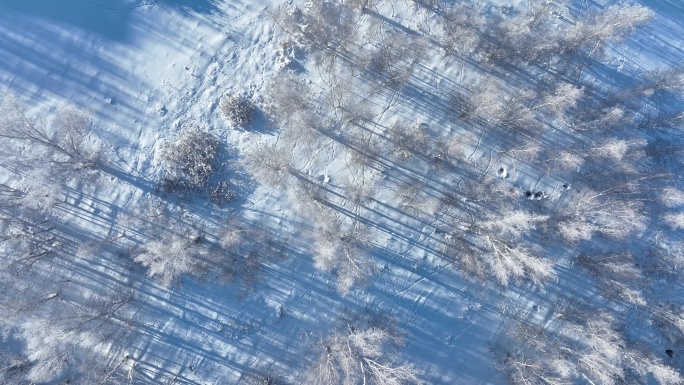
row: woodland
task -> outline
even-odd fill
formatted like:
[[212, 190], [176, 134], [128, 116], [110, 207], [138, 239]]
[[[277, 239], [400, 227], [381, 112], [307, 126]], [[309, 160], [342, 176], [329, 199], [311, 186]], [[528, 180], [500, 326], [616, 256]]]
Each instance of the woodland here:
[[258, 21], [272, 30], [273, 70], [260, 87], [234, 83], [199, 99], [212, 120], [183, 119], [184, 111], [157, 107], [154, 114], [179, 116], [177, 125], [149, 128], [156, 140], [148, 150], [124, 146], [101, 116], [65, 99], [46, 107], [29, 104], [20, 92], [3, 83], [0, 113], [0, 384], [299, 384], [322, 385], [477, 384], [545, 385], [684, 384], [684, 186], [680, 177], [684, 162], [684, 55], [663, 65], [629, 56], [647, 42], [642, 35], [658, 15], [648, 6], [630, 2], [546, 1], [322, 0], [266, 4]]

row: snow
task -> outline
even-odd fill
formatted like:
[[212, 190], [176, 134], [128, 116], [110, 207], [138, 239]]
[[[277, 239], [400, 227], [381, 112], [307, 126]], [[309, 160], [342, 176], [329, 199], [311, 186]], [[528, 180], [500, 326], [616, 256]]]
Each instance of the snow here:
[[[492, 350], [513, 323], [528, 316], [541, 321], [552, 315], [555, 296], [564, 291], [590, 297], [591, 282], [577, 282], [570, 261], [561, 257], [556, 268], [557, 282], [544, 289], [526, 282], [503, 289], [460, 274], [437, 250], [437, 227], [421, 213], [406, 215], [395, 210], [397, 179], [419, 174], [427, 185], [444, 181], [422, 169], [409, 170], [400, 165], [388, 165], [391, 177], [369, 167], [357, 174], [349, 172], [346, 148], [330, 136], [310, 159], [299, 146], [291, 149], [296, 170], [336, 196], [335, 205], [365, 219], [365, 229], [375, 245], [370, 258], [376, 267], [365, 286], [354, 285], [346, 297], [337, 293], [334, 275], [316, 270], [310, 252], [310, 231], [317, 224], [304, 221], [294, 203], [299, 193], [254, 183], [247, 187], [240, 203], [220, 210], [210, 207], [180, 207], [173, 215], [195, 210], [207, 228], [215, 228], [233, 214], [277, 235], [278, 242], [287, 243], [283, 258], [265, 261], [255, 282], [220, 283], [210, 279], [185, 277], [180, 285], [165, 288], [146, 277], [144, 270], [127, 258], [75, 259], [72, 265], [63, 267], [80, 286], [103, 287], [122, 285], [136, 293], [136, 333], [126, 348], [135, 383], [238, 384], [244, 372], [266, 369], [295, 384], [315, 343], [342, 318], [349, 315], [386, 316], [395, 319], [406, 340], [399, 359], [416, 367], [430, 384], [505, 384], [506, 376], [496, 368]], [[97, 133], [107, 145], [118, 171], [92, 192], [70, 191], [57, 212], [61, 222], [78, 239], [112, 238], [131, 230], [116, 222], [156, 193], [150, 183], [158, 174], [158, 148], [188, 126], [209, 131], [230, 145], [231, 156], [239, 158], [256, 148], [281, 140], [263, 116], [252, 129], [232, 130], [218, 112], [221, 96], [237, 93], [251, 98], [264, 109], [260, 97], [280, 72], [301, 61], [283, 46], [277, 29], [267, 16], [270, 0], [93, 0], [0, 0], [0, 91], [10, 90], [34, 112], [55, 110], [65, 102], [87, 112], [97, 121]], [[657, 13], [652, 26], [635, 34], [616, 56], [616, 72], [674, 64], [683, 58], [684, 8], [675, 1], [640, 1]], [[477, 133], [468, 149], [469, 161], [482, 167], [482, 178], [498, 179], [522, 196], [528, 190], [538, 199], [557, 199], [569, 189], [563, 183], [497, 150], [499, 140]], [[434, 108], [463, 78], [462, 70], [442, 62], [438, 53], [431, 52], [414, 76], [425, 80], [425, 89], [406, 91], [413, 104], [392, 104], [392, 113], [414, 121], [421, 131], [439, 132], [450, 125], [449, 116]], [[347, 182], [358, 178], [375, 187], [377, 193], [355, 214], [345, 198]], [[398, 28], [427, 29], [432, 22], [397, 18]], [[426, 187], [415, 200], [429, 202], [435, 193]], [[396, 15], [404, 15], [410, 7], [398, 1]], [[452, 215], [449, 209], [437, 208], [434, 218]], [[97, 353], [113, 362], [118, 361], [103, 348]], [[612, 155], [624, 156], [626, 140]], [[377, 118], [378, 125], [389, 125], [390, 118]]]

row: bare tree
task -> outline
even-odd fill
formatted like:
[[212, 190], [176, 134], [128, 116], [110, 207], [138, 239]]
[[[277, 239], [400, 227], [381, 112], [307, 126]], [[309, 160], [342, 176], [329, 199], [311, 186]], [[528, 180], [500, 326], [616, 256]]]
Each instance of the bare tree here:
[[565, 1], [552, 2], [529, 3], [527, 8], [514, 14], [503, 17], [495, 15], [489, 15], [490, 23], [495, 27], [486, 29], [487, 36], [484, 40], [478, 56], [486, 63], [501, 66], [508, 64], [547, 64], [551, 62], [550, 58], [557, 50], [557, 42], [559, 33], [557, 21], [553, 16], [565, 9]]
[[368, 202], [373, 196], [375, 186], [373, 180], [367, 180], [364, 178], [352, 178], [347, 180], [343, 184], [343, 193], [346, 200], [350, 205], [352, 210], [357, 214], [356, 220], [358, 220], [358, 212], [359, 208]]
[[429, 136], [426, 127], [416, 124], [411, 125], [403, 122], [396, 122], [389, 130], [388, 134], [393, 150], [392, 152], [400, 159], [405, 159], [411, 156], [416, 156], [425, 155], [427, 151], [429, 140]]
[[441, 201], [435, 197], [430, 195], [427, 191], [429, 186], [423, 181], [413, 178], [409, 180], [401, 183], [393, 190], [396, 192], [398, 206], [406, 213], [410, 215], [414, 215], [420, 218], [431, 218], [441, 209]]
[[562, 172], [572, 170], [577, 170], [585, 163], [585, 158], [580, 154], [576, 152], [568, 150], [562, 150], [556, 153], [556, 155], [553, 159], [553, 163], [554, 165], [553, 169]]
[[26, 369], [28, 362], [24, 355], [8, 351], [0, 351], [0, 385], [20, 385], [29, 384], [28, 380], [22, 379], [21, 378], [23, 371]]
[[[23, 179], [18, 182], [16, 186], [11, 186], [7, 184], [0, 184], [0, 231], [8, 235], [19, 228], [27, 229], [35, 225], [43, 223], [49, 219], [52, 208], [59, 203], [60, 193], [59, 186], [55, 186], [44, 172], [27, 172]], [[46, 177], [42, 179], [34, 179], [35, 174]]]
[[632, 114], [628, 109], [623, 106], [614, 106], [600, 106], [593, 108], [581, 109], [579, 115], [572, 117], [565, 116], [570, 119], [569, 125], [573, 130], [582, 132], [587, 131], [603, 132], [611, 130], [615, 128], [622, 128], [632, 126]]
[[507, 285], [511, 279], [519, 279], [525, 277], [530, 279], [536, 283], [541, 283], [555, 276], [553, 269], [553, 263], [549, 260], [536, 256], [534, 252], [527, 247], [506, 242], [495, 238], [491, 236], [486, 236], [480, 241], [487, 253], [485, 261], [500, 284]]
[[4, 268], [15, 270], [31, 269], [38, 262], [53, 256], [54, 252], [60, 249], [61, 245], [57, 238], [54, 226], [50, 221], [46, 220], [38, 222], [33, 222], [29, 220], [24, 220], [18, 219], [7, 225], [6, 231], [1, 235], [0, 244], [2, 247], [0, 254], [3, 260]]
[[297, 38], [304, 44], [315, 50], [322, 50], [343, 51], [357, 39], [357, 32], [355, 28], [357, 12], [347, 4], [333, 1], [324, 1], [320, 2], [308, 2], [304, 8], [279, 6], [271, 15], [276, 24], [286, 32]]
[[520, 210], [509, 210], [498, 212], [478, 213], [485, 218], [477, 220], [473, 217], [455, 217], [454, 230], [445, 233], [444, 239], [447, 246], [446, 252], [451, 255], [457, 255], [466, 271], [474, 273], [481, 276], [483, 272], [487, 272], [495, 277], [498, 283], [502, 285], [508, 285], [511, 280], [529, 279], [535, 283], [540, 284], [555, 276], [554, 264], [551, 260], [538, 256], [538, 252], [526, 238], [549, 218]]
[[645, 306], [646, 302], [639, 288], [644, 284], [645, 278], [641, 270], [637, 266], [632, 255], [628, 253], [620, 253], [618, 254], [606, 254], [596, 255], [580, 254], [576, 259], [578, 265], [587, 270], [595, 279], [599, 288], [608, 296], [618, 298], [637, 305]]
[[360, 62], [366, 71], [382, 82], [383, 85], [395, 89], [400, 89], [409, 81], [414, 69], [423, 59], [427, 44], [424, 39], [407, 36], [391, 30], [385, 30], [384, 24], [378, 24], [377, 33], [373, 34], [374, 38], [369, 42], [370, 46], [367, 50], [361, 52]]
[[19, 205], [19, 217], [23, 217], [30, 220], [41, 220], [47, 218], [51, 213], [54, 207], [63, 202], [64, 196], [62, 183], [65, 181], [59, 179], [59, 174], [55, 175], [52, 168], [42, 168], [38, 167], [25, 171], [23, 178], [16, 180], [15, 192], [18, 194], [18, 199], [14, 202]]
[[308, 367], [305, 376], [305, 383], [313, 385], [352, 385], [361, 383], [366, 384], [388, 385], [421, 384], [418, 372], [408, 364], [396, 364], [387, 350], [390, 345], [399, 341], [387, 331], [379, 328], [358, 329], [350, 326], [349, 329], [334, 333], [319, 344], [321, 351], [316, 361]]
[[591, 316], [581, 313], [568, 316], [562, 314], [541, 326], [530, 322], [519, 322], [508, 335], [509, 341], [503, 344], [503, 351], [500, 355], [500, 365], [515, 385], [527, 385], [572, 384], [579, 380], [591, 384], [618, 384], [627, 381], [642, 381], [652, 376], [663, 385], [677, 384], [682, 381], [681, 375], [651, 354], [627, 343], [619, 328], [617, 321], [608, 313], [594, 312]]
[[468, 148], [471, 144], [471, 137], [465, 136], [460, 137], [454, 137], [440, 138], [435, 141], [434, 148], [434, 155], [433, 160], [439, 161], [441, 164], [445, 162], [452, 165], [456, 165], [465, 160]]
[[561, 49], [566, 52], [580, 53], [589, 57], [601, 54], [606, 44], [611, 41], [619, 42], [630, 34], [637, 28], [649, 22], [653, 17], [653, 12], [646, 7], [634, 5], [635, 6], [613, 5], [600, 11], [589, 14], [582, 20], [578, 20], [571, 26], [564, 31], [563, 38], [561, 42]]
[[569, 83], [561, 83], [550, 93], [543, 96], [539, 102], [539, 103], [530, 108], [534, 110], [544, 110], [548, 115], [557, 120], [561, 120], [556, 124], [563, 124], [568, 112], [573, 109], [584, 96], [584, 90], [581, 88]]
[[650, 276], [668, 276], [677, 279], [684, 273], [684, 243], [672, 239], [659, 233], [654, 238], [649, 246], [647, 253], [648, 259], [648, 263], [644, 264], [645, 273]]
[[3, 315], [0, 319], [0, 329], [13, 331], [13, 337], [23, 341], [25, 355], [20, 364], [22, 369], [12, 377], [15, 381], [23, 378], [33, 383], [51, 383], [62, 380], [71, 381], [76, 378], [93, 383], [111, 384], [119, 382], [112, 376], [116, 370], [121, 375], [120, 366], [105, 359], [105, 355], [122, 355], [132, 331], [134, 310], [132, 293], [115, 284], [107, 290], [101, 287], [94, 289], [90, 286], [42, 275], [39, 281], [25, 281], [11, 289], [12, 299], [0, 296], [0, 306]]
[[356, 9], [360, 11], [364, 11], [368, 9], [372, 9], [375, 8], [380, 1], [378, 0], [350, 0], [348, 3], [351, 7]]
[[486, 77], [472, 87], [466, 100], [457, 101], [460, 116], [465, 119], [478, 119], [494, 125], [500, 125], [512, 128], [527, 128], [534, 125], [534, 111], [532, 107], [532, 102], [537, 96], [536, 92], [531, 89], [522, 88], [508, 89], [507, 85], [497, 78], [491, 77]]
[[363, 284], [372, 271], [373, 265], [369, 258], [369, 246], [366, 241], [363, 230], [358, 223], [350, 226], [335, 218], [333, 212], [318, 218], [319, 226], [315, 229], [314, 238], [314, 264], [317, 269], [335, 274], [337, 282], [337, 290], [345, 296], [353, 286]]
[[461, 56], [470, 56], [478, 45], [480, 41], [480, 29], [484, 26], [486, 21], [482, 14], [482, 12], [470, 3], [463, 2], [457, 4], [454, 8], [443, 14], [443, 21], [442, 25], [443, 31], [441, 39], [444, 47], [447, 52], [454, 52]]
[[143, 247], [143, 251], [133, 258], [148, 269], [148, 275], [157, 279], [163, 286], [169, 286], [185, 274], [197, 274], [202, 270], [202, 266], [206, 264], [207, 250], [200, 234], [191, 232], [187, 229], [181, 229], [180, 234], [164, 229], [161, 235], [156, 239], [150, 240]]
[[373, 109], [368, 100], [350, 93], [345, 93], [340, 101], [339, 106], [335, 109], [335, 113], [338, 118], [344, 130], [347, 126], [362, 126], [368, 122], [372, 121], [374, 114]]
[[673, 208], [679, 206], [684, 206], [684, 191], [673, 187], [667, 187], [663, 189], [660, 198], [664, 205], [670, 208]]
[[271, 373], [271, 370], [265, 369], [263, 370], [258, 370], [248, 373], [242, 375], [241, 379], [245, 385], [281, 385], [287, 383], [281, 380], [277, 375]]
[[270, 186], [282, 186], [286, 183], [292, 168], [292, 161], [291, 154], [285, 149], [276, 145], [268, 145], [261, 147], [256, 147], [252, 152], [248, 153], [244, 161], [248, 169], [258, 181]]
[[647, 219], [643, 212], [643, 206], [642, 202], [615, 193], [615, 189], [611, 189], [597, 192], [588, 188], [584, 188], [578, 192], [570, 193], [561, 207], [563, 217], [558, 224], [558, 228], [562, 237], [568, 241], [573, 242], [591, 239], [594, 233], [600, 233], [614, 239], [624, 239], [632, 234], [639, 233], [645, 229]]
[[299, 145], [313, 146], [320, 138], [319, 130], [323, 124], [316, 111], [311, 88], [306, 82], [304, 78], [291, 73], [285, 73], [278, 76], [268, 88], [267, 92], [270, 105], [268, 112], [275, 125], [283, 128], [282, 136], [292, 143]]
[[[591, 148], [591, 155], [600, 159], [609, 160], [617, 164], [622, 164], [640, 159], [645, 156], [644, 148], [648, 142], [644, 139], [639, 139], [625, 140], [613, 138], [608, 138], [608, 139], [597, 144]], [[628, 167], [623, 167], [624, 169], [628, 169]]]
[[664, 301], [657, 304], [650, 309], [653, 315], [653, 322], [663, 336], [665, 341], [672, 346], [680, 346], [684, 341], [684, 306], [672, 302]]
[[27, 113], [23, 105], [11, 95], [5, 95], [0, 104], [0, 141], [7, 152], [2, 154], [4, 164], [13, 166], [14, 170], [20, 170], [23, 177], [16, 177], [10, 187], [23, 191], [26, 204], [30, 206], [41, 206], [45, 212], [56, 203], [64, 185], [75, 184], [97, 180], [106, 161], [102, 143], [94, 132], [95, 124], [86, 114], [72, 106], [62, 105], [52, 113], [52, 117], [48, 119], [48, 111], [42, 111], [35, 115]]
[[305, 78], [292, 73], [283, 73], [277, 77], [268, 89], [268, 94], [273, 105], [270, 112], [276, 114], [281, 122], [286, 123], [289, 114], [295, 114], [304, 113], [312, 108], [311, 94], [312, 92], [310, 87], [307, 83]]
[[647, 72], [641, 80], [641, 84], [637, 87], [639, 91], [647, 96], [652, 96], [659, 92], [670, 92], [672, 95], [681, 96], [684, 89], [684, 67], [678, 64], [670, 67], [658, 69]]
[[470, 87], [472, 89], [466, 95], [454, 101], [459, 112], [459, 116], [467, 120], [478, 118], [486, 120], [490, 120], [497, 116], [499, 116], [504, 112], [505, 106], [501, 99], [502, 85], [499, 80], [487, 77], [474, 86]]
[[663, 215], [663, 218], [668, 225], [674, 229], [684, 229], [684, 213], [679, 212], [677, 213], [670, 213]]
[[101, 147], [99, 143], [90, 139], [89, 135], [93, 129], [94, 123], [89, 117], [74, 107], [66, 105], [61, 106], [54, 114], [55, 118], [47, 121], [44, 116], [30, 117], [20, 102], [10, 95], [6, 95], [0, 106], [0, 138], [13, 145], [29, 145], [31, 151], [38, 152], [26, 155], [35, 157], [46, 156], [54, 162], [78, 168], [92, 169], [101, 166]]

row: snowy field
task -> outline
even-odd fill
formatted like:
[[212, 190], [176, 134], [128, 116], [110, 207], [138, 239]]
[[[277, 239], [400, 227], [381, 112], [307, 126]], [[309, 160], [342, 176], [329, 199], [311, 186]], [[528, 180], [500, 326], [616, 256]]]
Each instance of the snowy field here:
[[325, 1], [211, 0], [0, 0], [0, 384], [596, 384], [684, 384], [684, 186], [680, 177], [684, 161], [684, 3], [677, 0], [604, 1], [346, 0]]

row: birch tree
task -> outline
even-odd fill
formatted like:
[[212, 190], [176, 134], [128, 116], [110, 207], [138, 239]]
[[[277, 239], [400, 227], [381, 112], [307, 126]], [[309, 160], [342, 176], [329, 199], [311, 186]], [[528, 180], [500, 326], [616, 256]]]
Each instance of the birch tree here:
[[347, 330], [336, 332], [319, 343], [320, 352], [316, 361], [308, 367], [305, 376], [305, 383], [313, 385], [353, 385], [357, 384], [400, 385], [418, 384], [422, 383], [417, 370], [407, 364], [397, 364], [388, 351], [391, 344], [398, 342], [386, 331], [378, 328], [358, 329], [351, 327]]
[[564, 239], [570, 242], [577, 242], [591, 239], [595, 233], [600, 233], [613, 239], [622, 240], [633, 234], [638, 234], [646, 228], [647, 218], [644, 213], [642, 202], [626, 197], [622, 197], [613, 190], [595, 191], [588, 188], [584, 188], [578, 192], [573, 192], [561, 206], [561, 219], [558, 224], [559, 232]]
[[628, 343], [619, 329], [619, 325], [613, 316], [604, 312], [594, 312], [590, 315], [580, 312], [580, 314], [570, 315], [561, 314], [547, 322], [542, 326], [529, 322], [519, 322], [508, 335], [508, 342], [503, 344], [499, 357], [500, 368], [506, 373], [513, 384], [522, 385], [574, 384], [578, 381], [593, 384], [611, 385], [634, 381], [638, 383], [651, 377], [663, 385], [672, 385], [681, 383], [682, 379], [681, 375], [652, 354]]
[[540, 251], [525, 239], [545, 223], [549, 217], [535, 214], [522, 210], [505, 210], [500, 213], [492, 212], [481, 214], [484, 218], [479, 220], [460, 217], [451, 225], [456, 227], [443, 236], [446, 245], [445, 250], [447, 254], [459, 259], [466, 272], [472, 272], [479, 276], [483, 276], [487, 273], [492, 275], [499, 284], [506, 286], [512, 281], [528, 279], [537, 284], [541, 284], [555, 276], [553, 261], [540, 256]]
[[177, 281], [184, 274], [198, 274], [206, 263], [207, 251], [200, 235], [187, 229], [182, 229], [177, 233], [172, 230], [164, 229], [157, 238], [147, 241], [142, 250], [134, 259], [148, 269], [148, 275], [156, 279], [164, 286], [168, 286]]
[[628, 6], [618, 4], [607, 7], [599, 11], [591, 13], [582, 19], [577, 21], [564, 31], [561, 49], [566, 52], [576, 52], [589, 57], [601, 55], [605, 46], [609, 42], [618, 42], [624, 39], [636, 29], [648, 23], [654, 16], [653, 11], [645, 7], [636, 5]]
[[641, 306], [645, 306], [647, 303], [639, 287], [645, 285], [645, 278], [641, 270], [637, 266], [632, 255], [628, 253], [615, 253], [613, 254], [603, 254], [597, 255], [581, 254], [576, 258], [576, 262], [593, 276], [602, 292], [609, 297], [621, 299], [629, 303]]
[[481, 11], [471, 4], [466, 2], [462, 2], [455, 5], [454, 8], [443, 14], [443, 18], [442, 27], [443, 31], [441, 37], [442, 43], [447, 53], [453, 52], [461, 56], [470, 56], [474, 51], [480, 42], [480, 29], [485, 25], [486, 21]]
[[372, 271], [373, 265], [369, 257], [369, 246], [360, 225], [356, 224], [349, 226], [328, 214], [328, 218], [319, 218], [320, 225], [315, 229], [313, 250], [314, 256], [314, 264], [317, 269], [327, 272], [334, 273], [336, 277], [337, 289], [342, 295], [346, 295], [354, 285], [362, 285]]

